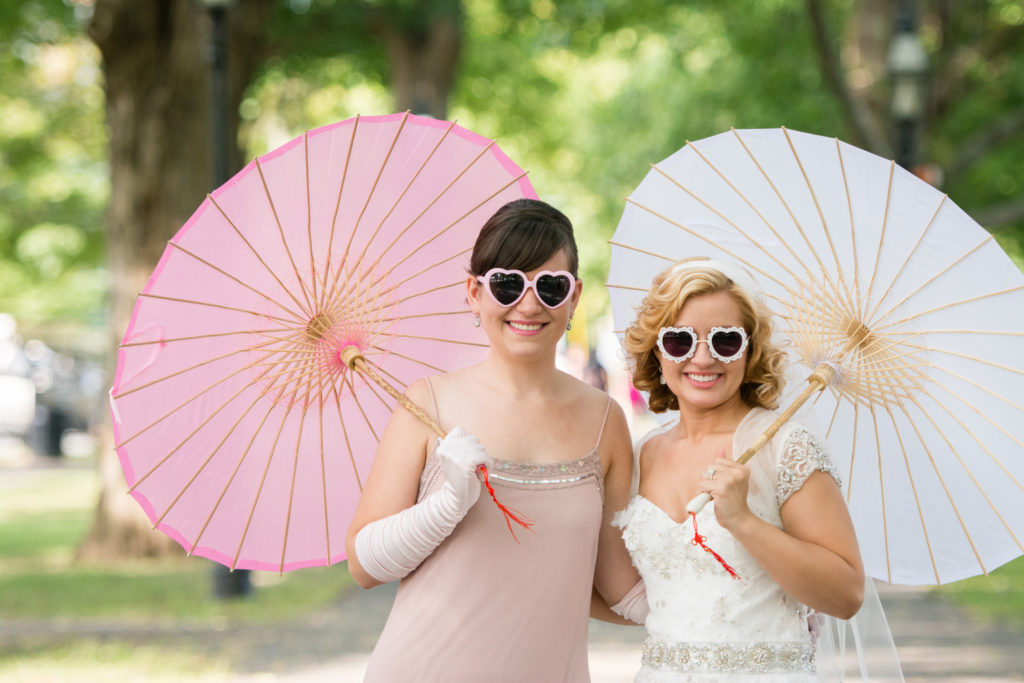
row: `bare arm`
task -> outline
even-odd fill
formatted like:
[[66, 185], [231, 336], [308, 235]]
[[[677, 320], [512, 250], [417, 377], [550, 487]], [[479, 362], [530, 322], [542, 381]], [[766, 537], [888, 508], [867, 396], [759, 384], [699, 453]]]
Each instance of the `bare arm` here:
[[[609, 465], [605, 477], [605, 498], [594, 583], [598, 598], [603, 599], [604, 607], [618, 603], [640, 580], [639, 574], [633, 566], [621, 535], [621, 530], [611, 525], [612, 518], [628, 504], [633, 472], [632, 445], [624, 414], [618, 403], [613, 401], [600, 449], [603, 455], [607, 454]], [[627, 623], [615, 614], [610, 619], [597, 604], [592, 604], [592, 617], [618, 623]]]
[[[435, 436], [420, 420], [404, 409], [398, 407], [393, 414], [381, 438], [372, 466], [346, 537], [346, 549], [349, 571], [358, 584], [366, 589], [382, 583], [368, 574], [359, 563], [355, 547], [355, 537], [362, 528], [368, 524], [397, 513], [415, 504], [429, 443]], [[410, 386], [407, 395], [416, 405], [426, 405], [429, 399], [425, 382], [421, 380]]]
[[745, 504], [749, 469], [724, 458], [719, 458], [714, 465], [716, 472], [714, 480], [701, 480], [700, 490], [710, 492], [716, 501], [716, 515], [721, 525], [728, 529], [785, 592], [798, 601], [818, 611], [845, 619], [855, 615], [863, 600], [864, 573], [854, 530], [839, 488], [829, 474], [819, 471], [813, 472], [799, 489], [791, 495], [780, 508], [784, 530], [777, 528], [754, 515]]

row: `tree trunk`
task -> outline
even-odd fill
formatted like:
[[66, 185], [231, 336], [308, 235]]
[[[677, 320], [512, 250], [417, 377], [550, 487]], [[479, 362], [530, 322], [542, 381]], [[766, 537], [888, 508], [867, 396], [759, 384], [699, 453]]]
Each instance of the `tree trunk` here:
[[[110, 321], [112, 357], [127, 326], [136, 299], [170, 239], [212, 188], [212, 137], [209, 52], [210, 20], [200, 3], [192, 0], [97, 0], [88, 32], [102, 53], [110, 146], [111, 198], [107, 213], [108, 257], [111, 280]], [[138, 505], [125, 494], [127, 487], [107, 430], [101, 450], [102, 488], [92, 529], [80, 551], [84, 557], [136, 557], [162, 553], [177, 545], [153, 530]], [[271, 0], [244, 0], [228, 9], [228, 140], [237, 140], [238, 108], [243, 92], [263, 54]], [[229, 145], [234, 161], [240, 157], [236, 142]], [[237, 160], [228, 165], [237, 169]]]
[[443, 120], [447, 115], [447, 100], [453, 84], [461, 46], [460, 3], [446, 0], [424, 3], [430, 7], [421, 7], [414, 21], [407, 24], [392, 22], [383, 27], [383, 38], [386, 45], [392, 72], [392, 86], [398, 110], [428, 115]]

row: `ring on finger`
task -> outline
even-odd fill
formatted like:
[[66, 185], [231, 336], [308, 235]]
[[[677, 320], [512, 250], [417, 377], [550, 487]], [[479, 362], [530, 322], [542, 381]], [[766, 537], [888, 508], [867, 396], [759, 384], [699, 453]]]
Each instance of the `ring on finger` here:
[[715, 475], [716, 471], [714, 467], [709, 466], [706, 471], [705, 474], [706, 479], [713, 480]]

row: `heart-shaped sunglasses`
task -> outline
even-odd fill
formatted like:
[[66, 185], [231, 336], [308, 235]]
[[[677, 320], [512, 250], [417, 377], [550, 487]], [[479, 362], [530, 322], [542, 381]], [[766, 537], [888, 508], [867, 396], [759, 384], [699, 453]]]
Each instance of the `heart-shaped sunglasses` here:
[[482, 277], [478, 277], [478, 281], [482, 283], [493, 300], [503, 307], [511, 307], [522, 299], [528, 289], [532, 289], [542, 304], [551, 309], [559, 308], [571, 297], [576, 285], [576, 278], [568, 271], [541, 271], [531, 281], [522, 271], [497, 268], [492, 268]]
[[713, 327], [706, 339], [699, 339], [692, 327], [686, 327], [662, 327], [659, 333], [657, 345], [666, 359], [680, 363], [694, 356], [698, 343], [706, 343], [712, 357], [724, 363], [729, 363], [740, 358], [748, 345], [748, 336], [742, 327]]

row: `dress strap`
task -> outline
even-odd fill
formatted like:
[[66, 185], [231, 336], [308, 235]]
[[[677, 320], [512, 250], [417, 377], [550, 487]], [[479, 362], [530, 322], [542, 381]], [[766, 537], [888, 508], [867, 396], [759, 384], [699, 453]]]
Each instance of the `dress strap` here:
[[425, 376], [424, 379], [426, 382], [430, 396], [434, 414], [433, 417], [439, 426], [441, 423], [438, 407], [434, 391], [429, 376]]
[[612, 400], [611, 396], [609, 394], [604, 416], [597, 440], [594, 447], [594, 450], [597, 450], [600, 444], [610, 411]]

